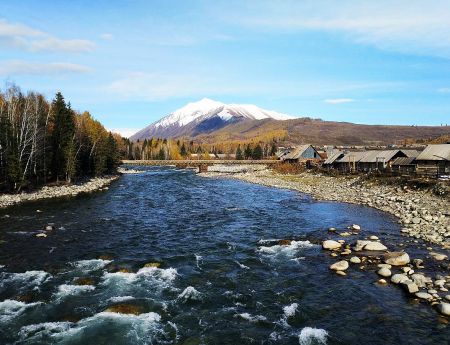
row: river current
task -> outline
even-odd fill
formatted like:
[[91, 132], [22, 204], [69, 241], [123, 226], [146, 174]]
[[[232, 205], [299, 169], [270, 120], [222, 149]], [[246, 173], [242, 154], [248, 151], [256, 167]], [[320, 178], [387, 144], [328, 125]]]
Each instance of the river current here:
[[[360, 224], [365, 234], [381, 236], [385, 243], [401, 243], [399, 226], [393, 217], [368, 207], [334, 202], [320, 202], [296, 192], [265, 187], [232, 180], [203, 178], [190, 171], [171, 168], [147, 168], [143, 174], [126, 174], [112, 184], [109, 190], [72, 198], [35, 202], [0, 210], [0, 344], [303, 344], [449, 344], [450, 328], [437, 322], [437, 312], [425, 304], [410, 303], [404, 292], [396, 287], [375, 284], [376, 274], [352, 267], [345, 278], [338, 276], [327, 268], [335, 261], [322, 251], [319, 245], [330, 227], [344, 229], [353, 223]], [[136, 314], [115, 313], [107, 309], [118, 305], [135, 307]], [[35, 237], [47, 224], [55, 224], [45, 239]], [[281, 239], [293, 240], [289, 245], [279, 245]]]

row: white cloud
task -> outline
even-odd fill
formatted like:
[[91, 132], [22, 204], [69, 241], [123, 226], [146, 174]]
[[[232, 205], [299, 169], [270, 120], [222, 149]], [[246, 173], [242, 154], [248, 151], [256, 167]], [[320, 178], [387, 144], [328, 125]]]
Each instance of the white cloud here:
[[100, 35], [100, 37], [101, 39], [110, 41], [114, 39], [114, 36], [112, 34], [108, 33], [104, 33]]
[[[356, 90], [387, 90], [396, 89], [404, 83], [382, 82], [364, 83], [349, 81], [322, 81], [305, 79], [293, 81], [267, 80], [261, 81], [231, 73], [224, 73], [205, 70], [198, 70], [193, 74], [152, 72], [128, 72], [103, 87], [104, 92], [115, 95], [115, 99], [147, 101], [158, 101], [172, 98], [193, 97], [214, 97], [228, 95], [244, 96], [291, 97], [318, 97], [322, 99], [326, 97], [332, 97], [337, 94], [344, 94]], [[345, 98], [341, 103], [355, 100]]]
[[[220, 83], [217, 82], [218, 79], [212, 76], [193, 74], [182, 74], [135, 72], [131, 72], [107, 85], [106, 90], [119, 96], [126, 99], [139, 99], [151, 101], [161, 100], [176, 97], [197, 96], [227, 94], [235, 94], [241, 92], [248, 92], [248, 90], [256, 90], [242, 83], [235, 85], [231, 82], [222, 79]], [[264, 86], [260, 86], [259, 90]]]
[[339, 32], [355, 42], [375, 45], [380, 48], [402, 52], [435, 55], [446, 57], [450, 57], [450, 1], [442, 0], [436, 0], [432, 2], [417, 0], [379, 0], [375, 1], [363, 0], [340, 1], [330, 0], [303, 1], [287, 0], [282, 2], [264, 1], [258, 1], [255, 6], [246, 6], [237, 10], [232, 18], [234, 22], [238, 22], [242, 25], [253, 27], [259, 30], [296, 31], [305, 30], [326, 31], [334, 34]]
[[328, 99], [324, 100], [325, 103], [332, 104], [337, 104], [350, 103], [355, 101], [354, 99], [348, 98], [338, 98], [334, 99]]
[[89, 40], [77, 39], [62, 39], [51, 35], [42, 31], [34, 29], [25, 25], [18, 23], [11, 23], [3, 19], [0, 19], [0, 44], [25, 50], [33, 52], [48, 51], [67, 52], [76, 53], [93, 51], [95, 47], [95, 43]]
[[10, 61], [2, 61], [0, 65], [0, 75], [3, 76], [26, 75], [53, 75], [57, 74], [80, 73], [86, 73], [92, 70], [85, 66], [76, 64], [68, 63], [42, 63], [29, 61], [15, 60]]
[[118, 133], [124, 137], [128, 138], [143, 128], [114, 128], [108, 130], [114, 133]]

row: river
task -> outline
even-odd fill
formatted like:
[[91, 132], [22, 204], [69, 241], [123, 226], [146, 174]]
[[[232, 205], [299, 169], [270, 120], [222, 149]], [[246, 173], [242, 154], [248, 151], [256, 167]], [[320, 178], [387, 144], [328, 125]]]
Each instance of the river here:
[[[450, 328], [438, 322], [438, 315], [429, 305], [411, 302], [399, 287], [376, 285], [376, 274], [352, 267], [346, 278], [338, 276], [327, 268], [335, 261], [320, 249], [319, 242], [325, 238], [329, 227], [344, 229], [353, 223], [360, 224], [365, 234], [382, 236], [386, 243], [402, 243], [398, 223], [393, 217], [369, 207], [333, 202], [319, 202], [296, 192], [265, 187], [232, 180], [203, 178], [190, 171], [171, 168], [147, 168], [143, 174], [126, 174], [112, 184], [109, 190], [79, 197], [35, 202], [0, 210], [0, 344], [7, 344], [347, 344], [449, 344]], [[111, 312], [106, 310], [113, 305], [135, 306], [138, 315]], [[34, 236], [50, 222], [56, 227], [44, 239]], [[290, 245], [278, 245], [280, 238], [293, 240]], [[89, 285], [80, 285], [80, 277]]]

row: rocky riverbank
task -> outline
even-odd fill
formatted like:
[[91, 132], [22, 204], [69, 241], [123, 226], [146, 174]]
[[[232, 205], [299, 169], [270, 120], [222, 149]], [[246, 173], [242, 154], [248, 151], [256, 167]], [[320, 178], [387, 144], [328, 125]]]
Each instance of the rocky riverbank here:
[[79, 184], [56, 186], [45, 186], [39, 190], [30, 193], [12, 194], [0, 194], [0, 208], [4, 208], [25, 202], [51, 198], [70, 196], [75, 196], [81, 193], [87, 193], [99, 190], [107, 189], [110, 183], [120, 177], [115, 175], [113, 176], [109, 176], [91, 179], [86, 182]]
[[[448, 198], [436, 195], [429, 190], [413, 189], [407, 187], [382, 185], [355, 177], [331, 177], [306, 172], [298, 175], [281, 175], [267, 169], [261, 170], [252, 170], [246, 167], [245, 171], [229, 172], [227, 167], [221, 170], [217, 165], [215, 171], [201, 174], [206, 177], [227, 177], [267, 186], [295, 190], [312, 195], [317, 199], [362, 204], [393, 214], [403, 226], [401, 233], [413, 238], [406, 242], [415, 243], [420, 239], [433, 243], [426, 245], [427, 252], [423, 258], [410, 258], [407, 252], [408, 248], [404, 243], [394, 245], [385, 243], [375, 235], [367, 236], [358, 224], [350, 225], [344, 232], [331, 227], [324, 236], [323, 248], [336, 261], [330, 265], [330, 269], [340, 276], [346, 276], [348, 271], [357, 270], [372, 271], [378, 275], [377, 284], [385, 285], [389, 283], [402, 287], [410, 297], [434, 306], [441, 315], [450, 316], [450, 267], [449, 261], [450, 238], [450, 208]], [[447, 324], [448, 319], [442, 319], [441, 322]]]

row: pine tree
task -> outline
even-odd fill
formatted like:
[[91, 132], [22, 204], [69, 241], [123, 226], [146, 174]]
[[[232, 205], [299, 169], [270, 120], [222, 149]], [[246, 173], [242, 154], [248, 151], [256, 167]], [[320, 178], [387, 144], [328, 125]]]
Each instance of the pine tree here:
[[157, 159], [160, 160], [165, 160], [165, 153], [163, 148], [161, 147], [158, 154]]
[[240, 147], [240, 145], [238, 145], [236, 152], [236, 159], [238, 160], [242, 160], [243, 158], [242, 151]]
[[70, 108], [66, 103], [62, 94], [58, 91], [52, 103], [52, 118], [51, 118], [53, 130], [51, 137], [52, 153], [51, 172], [53, 177], [57, 182], [61, 178], [70, 179], [69, 173], [73, 171], [69, 171], [71, 162], [69, 157], [73, 152], [73, 141], [75, 126], [72, 112]]
[[258, 160], [263, 158], [263, 151], [260, 145], [258, 144], [254, 149], [252, 153], [252, 159]]
[[187, 156], [187, 152], [184, 142], [183, 142], [180, 150], [180, 154], [183, 158]]
[[244, 154], [244, 158], [247, 159], [251, 158], [252, 156], [252, 150], [249, 144], [248, 144], [245, 149]]

